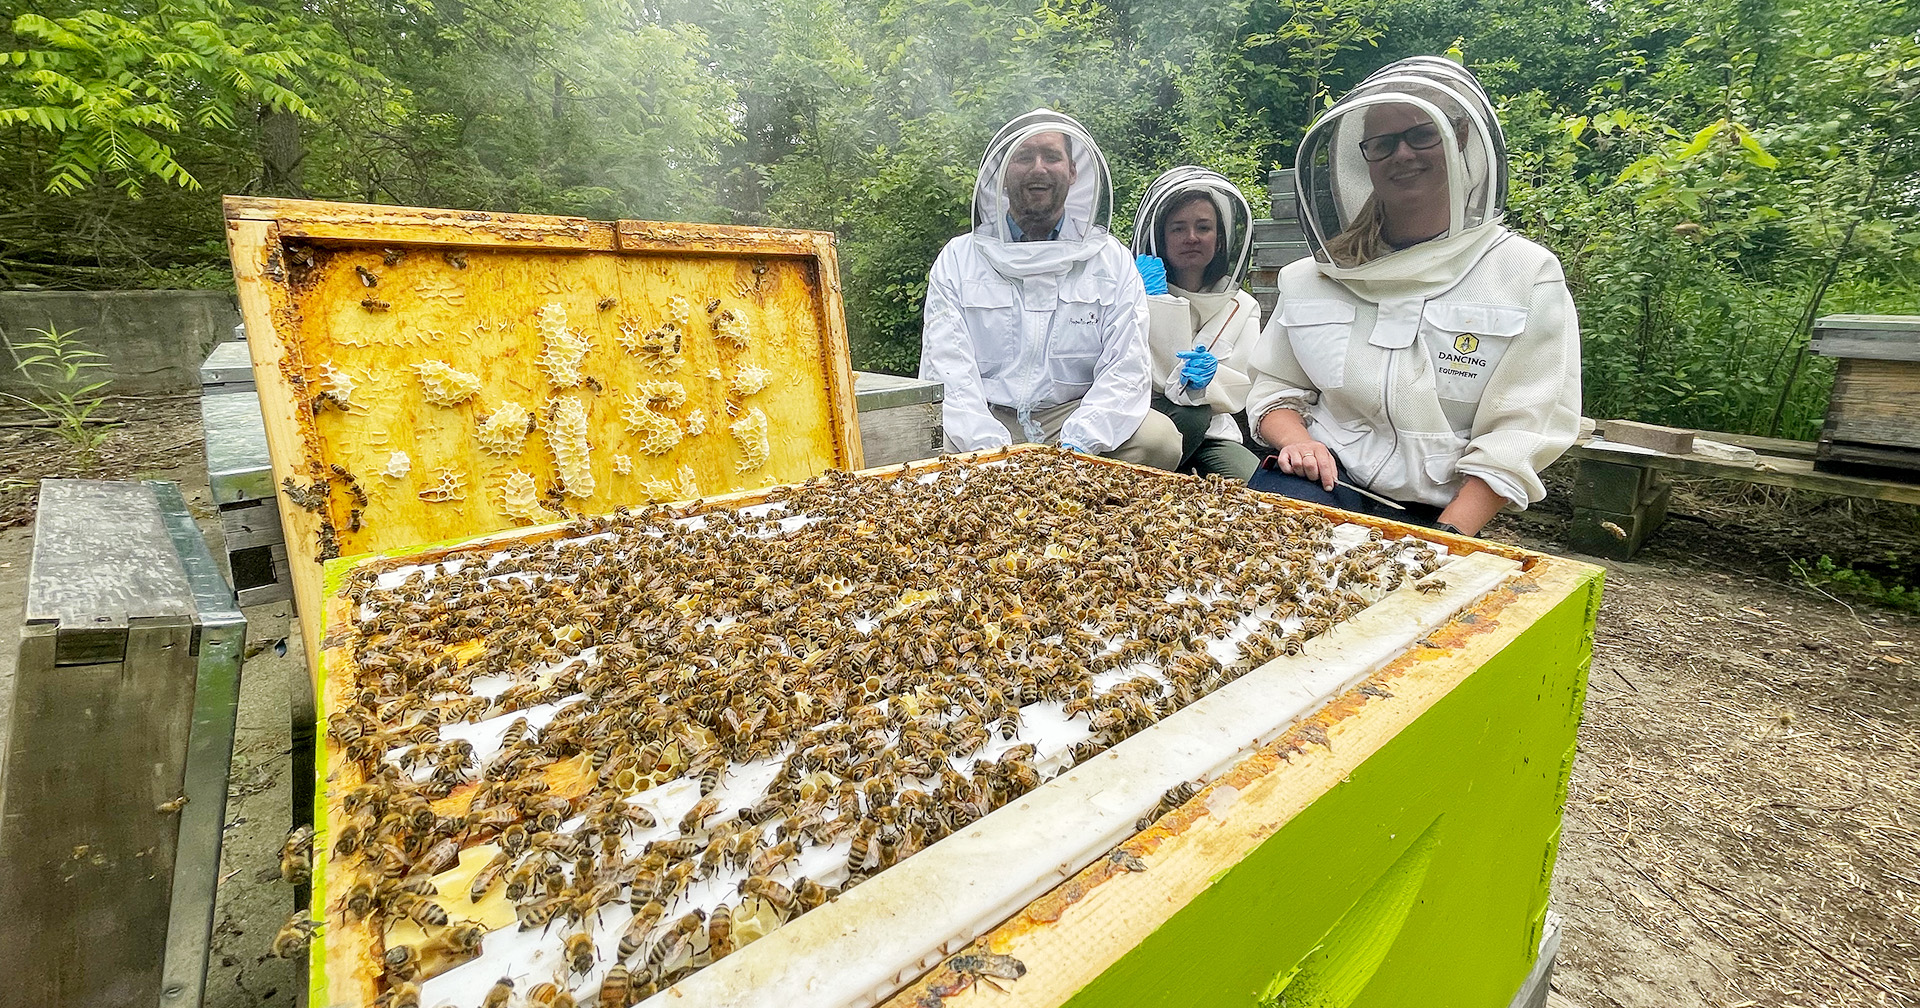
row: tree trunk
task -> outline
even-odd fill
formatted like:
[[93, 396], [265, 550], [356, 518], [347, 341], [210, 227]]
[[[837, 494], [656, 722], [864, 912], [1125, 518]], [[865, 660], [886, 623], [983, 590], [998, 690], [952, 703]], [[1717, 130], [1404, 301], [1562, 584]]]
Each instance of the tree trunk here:
[[259, 141], [261, 164], [261, 191], [264, 195], [303, 198], [309, 195], [300, 182], [300, 167], [305, 155], [300, 136], [299, 117], [290, 111], [275, 111], [262, 105], [258, 113]]

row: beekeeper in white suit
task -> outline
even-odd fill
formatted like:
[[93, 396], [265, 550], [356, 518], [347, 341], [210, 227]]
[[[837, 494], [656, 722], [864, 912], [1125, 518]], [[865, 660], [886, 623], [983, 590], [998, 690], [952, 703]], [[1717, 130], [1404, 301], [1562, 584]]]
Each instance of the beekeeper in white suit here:
[[1152, 408], [1172, 419], [1183, 437], [1182, 466], [1202, 475], [1217, 474], [1245, 484], [1255, 471], [1256, 459], [1242, 443], [1242, 433], [1234, 415], [1244, 409], [1251, 382], [1248, 361], [1261, 333], [1259, 304], [1241, 288], [1250, 261], [1252, 210], [1236, 186], [1225, 175], [1188, 164], [1167, 170], [1149, 186], [1136, 213], [1133, 246], [1147, 288], [1149, 307], [1149, 344], [1155, 382]]
[[948, 451], [980, 450], [1021, 442], [1055, 443], [1074, 450], [1171, 470], [1181, 458], [1181, 437], [1165, 416], [1149, 411], [1150, 384], [1145, 291], [1129, 251], [1108, 233], [1112, 194], [1105, 160], [1082, 126], [1067, 115], [1042, 109], [1018, 117], [997, 132], [983, 159], [974, 192], [973, 231], [950, 240], [932, 267], [924, 310], [920, 376], [945, 384], [943, 420]]
[[1504, 138], [1485, 93], [1467, 70], [1446, 60], [1421, 56], [1387, 65], [1338, 102], [1311, 127], [1301, 145], [1296, 177], [1302, 220], [1313, 255], [1282, 268], [1277, 312], [1254, 355], [1248, 414], [1259, 440], [1278, 451], [1269, 468], [1255, 474], [1252, 487], [1475, 535], [1502, 507], [1524, 508], [1544, 496], [1540, 472], [1574, 442], [1580, 411], [1580, 349], [1575, 309], [1555, 255], [1501, 225], [1507, 189]]

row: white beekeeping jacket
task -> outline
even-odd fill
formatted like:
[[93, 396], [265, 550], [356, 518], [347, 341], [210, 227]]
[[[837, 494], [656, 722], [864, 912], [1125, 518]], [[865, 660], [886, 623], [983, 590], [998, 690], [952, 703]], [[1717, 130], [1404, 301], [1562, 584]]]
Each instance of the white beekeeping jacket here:
[[[1232, 415], [1244, 409], [1251, 382], [1249, 361], [1261, 329], [1259, 303], [1241, 288], [1250, 259], [1252, 240], [1252, 212], [1243, 195], [1225, 175], [1189, 164], [1169, 169], [1148, 186], [1136, 215], [1132, 252], [1165, 259], [1163, 221], [1180, 197], [1189, 192], [1204, 192], [1213, 206], [1219, 226], [1214, 261], [1207, 274], [1219, 276], [1202, 290], [1187, 291], [1170, 282], [1167, 295], [1149, 295], [1149, 345], [1155, 386], [1173, 402], [1188, 406], [1211, 405], [1215, 414], [1206, 432], [1208, 437], [1239, 442], [1241, 433]], [[1215, 377], [1204, 389], [1191, 389], [1182, 383], [1180, 353], [1198, 346], [1207, 346], [1219, 362]]]
[[[1038, 109], [1013, 120], [997, 134], [983, 159], [974, 194], [974, 231], [949, 241], [932, 267], [924, 310], [920, 377], [945, 384], [944, 426], [950, 450], [982, 450], [1010, 444], [1009, 433], [988, 410], [989, 403], [1011, 408], [1023, 418], [1037, 409], [1078, 402], [1059, 438], [1098, 453], [1113, 449], [1133, 435], [1147, 411], [1151, 394], [1144, 287], [1127, 250], [1108, 233], [1112, 192], [1104, 158], [1083, 127], [1067, 115]], [[1042, 240], [1018, 241], [1004, 185], [1011, 155], [1025, 141], [1044, 132], [1067, 136], [1075, 170], [1057, 232]]]
[[1507, 188], [1504, 141], [1487, 96], [1467, 70], [1443, 60], [1416, 57], [1384, 67], [1327, 111], [1303, 139], [1296, 182], [1312, 256], [1282, 268], [1278, 308], [1253, 358], [1248, 414], [1257, 432], [1259, 419], [1274, 408], [1295, 408], [1361, 486], [1393, 498], [1446, 506], [1471, 475], [1520, 508], [1544, 496], [1539, 472], [1572, 445], [1580, 409], [1580, 348], [1576, 314], [1559, 262], [1551, 252], [1501, 227]]

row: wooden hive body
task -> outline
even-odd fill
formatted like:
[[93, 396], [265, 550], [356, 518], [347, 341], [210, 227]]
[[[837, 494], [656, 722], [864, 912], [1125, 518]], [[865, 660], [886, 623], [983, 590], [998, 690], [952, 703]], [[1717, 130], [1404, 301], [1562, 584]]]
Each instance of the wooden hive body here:
[[1812, 349], [1837, 360], [1835, 377], [1815, 457], [1817, 467], [1844, 472], [1859, 468], [1902, 471], [1907, 479], [1920, 478], [1920, 416], [1912, 406], [1920, 392], [1920, 316], [1833, 315], [1816, 321]]
[[[653, 1004], [836, 1006], [884, 1002], [904, 1008], [982, 1000], [1026, 1006], [1249, 1003], [1269, 981], [1292, 985], [1293, 996], [1335, 988], [1336, 1003], [1504, 1006], [1535, 964], [1600, 589], [1596, 567], [1421, 530], [1459, 555], [1433, 582], [1392, 592], [1352, 618], [1093, 758], [673, 987]], [[314, 960], [312, 1004], [367, 1005], [377, 997], [381, 935], [335, 914], [349, 883], [323, 863], [316, 872], [314, 907], [329, 927]], [[341, 710], [344, 686], [330, 670], [350, 669], [357, 609], [348, 596], [354, 566], [332, 565], [326, 597], [325, 710]], [[556, 528], [504, 533], [362, 562], [360, 573], [392, 571], [577, 536], [580, 531]], [[318, 850], [345, 822], [337, 799], [362, 779], [334, 741], [322, 740]], [[1208, 787], [1163, 816], [1154, 809], [1167, 786], [1202, 776]], [[696, 513], [752, 508], [767, 496], [755, 490], [703, 503]], [[942, 470], [945, 461], [885, 471], [894, 480]], [[1415, 531], [1389, 522], [1361, 520], [1391, 539]], [[547, 779], [556, 794], [579, 782], [563, 771]], [[1290, 503], [1285, 507], [1347, 521], [1349, 514]]]
[[[321, 561], [555, 520], [559, 513], [605, 513], [621, 505], [709, 496], [862, 465], [832, 235], [699, 224], [664, 224], [228, 197], [229, 241], [272, 458], [288, 557], [311, 662], [315, 652]], [[555, 446], [584, 433], [585, 463], [569, 487]], [[491, 451], [480, 440], [484, 420], [523, 415], [534, 428], [523, 437], [489, 427]]]

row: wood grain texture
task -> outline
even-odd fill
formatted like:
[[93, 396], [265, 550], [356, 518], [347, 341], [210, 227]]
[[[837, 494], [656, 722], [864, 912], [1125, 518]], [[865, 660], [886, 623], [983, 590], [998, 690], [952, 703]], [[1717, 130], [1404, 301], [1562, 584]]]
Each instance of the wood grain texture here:
[[[469, 536], [628, 504], [693, 498], [807, 478], [828, 468], [861, 467], [853, 383], [831, 234], [695, 224], [665, 224], [292, 201], [228, 198], [229, 240], [272, 459], [281, 513], [310, 665], [317, 656], [319, 560]], [[566, 481], [554, 453], [568, 410], [584, 413], [588, 471]], [[524, 409], [536, 429], [503, 451], [486, 452], [476, 435], [487, 418]], [[573, 367], [546, 348], [562, 330], [585, 347]], [[752, 428], [735, 434], [731, 424], [763, 419], [768, 452], [756, 454]], [[635, 349], [650, 333], [669, 353]]]
[[1828, 406], [1828, 424], [1822, 440], [1855, 442], [1909, 449], [1920, 449], [1920, 412], [1913, 407], [1920, 395], [1920, 362], [1890, 360], [1852, 359], [1840, 362]]
[[1906, 503], [1920, 503], [1920, 484], [1859, 477], [1819, 471], [1810, 459], [1763, 455], [1756, 464], [1734, 463], [1694, 456], [1673, 456], [1630, 453], [1588, 447], [1583, 441], [1568, 449], [1567, 457], [1628, 464], [1676, 474], [1764, 484], [1808, 491]]

